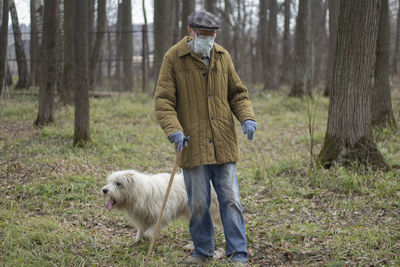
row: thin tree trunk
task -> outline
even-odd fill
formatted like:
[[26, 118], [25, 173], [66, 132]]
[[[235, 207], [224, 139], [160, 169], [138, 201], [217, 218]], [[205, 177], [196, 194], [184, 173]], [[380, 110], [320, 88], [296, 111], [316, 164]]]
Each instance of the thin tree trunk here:
[[121, 73], [122, 57], [121, 38], [122, 40], [122, 5], [120, 2], [118, 5], [117, 23], [116, 26], [116, 45], [115, 43], [116, 51], [116, 60], [115, 65], [116, 63], [115, 72], [115, 77], [118, 82], [118, 87], [120, 91], [121, 89], [121, 82], [120, 82], [122, 77]]
[[220, 34], [222, 41], [222, 45], [229, 51], [230, 51], [232, 47], [231, 38], [232, 40], [231, 32], [232, 26], [230, 21], [230, 17], [232, 13], [232, 9], [231, 2], [230, 0], [224, 0], [224, 10], [222, 14], [222, 29], [223, 29], [220, 33]]
[[[172, 0], [172, 9], [173, 13], [172, 18], [173, 21], [172, 26], [172, 40], [171, 45], [173, 45], [179, 41], [180, 35], [180, 30], [179, 25], [181, 14], [180, 9], [181, 7], [180, 2], [182, 1], [176, 0]], [[184, 27], [183, 23], [182, 26], [183, 27]]]
[[267, 39], [268, 33], [267, 28], [267, 6], [268, 0], [260, 0], [259, 3], [259, 15], [258, 36], [258, 50], [257, 54], [258, 54], [261, 60], [261, 64], [260, 64], [262, 69], [261, 71], [262, 75], [261, 77], [264, 82], [265, 82], [265, 78], [268, 77], [268, 71], [267, 52], [268, 48], [267, 47]]
[[145, 0], [142, 0], [142, 7], [144, 20], [143, 31], [143, 39], [142, 41], [143, 49], [142, 53], [143, 57], [143, 63], [142, 84], [142, 90], [143, 92], [147, 91], [147, 81], [149, 70], [149, 51], [148, 34], [148, 30], [147, 15], [145, 7]]
[[394, 53], [392, 61], [392, 72], [395, 76], [398, 72], [398, 68], [400, 53], [400, 0], [398, 2], [399, 8], [398, 6], [397, 19], [396, 29], [395, 38], [395, 44]]
[[312, 29], [312, 48], [313, 50], [311, 54], [312, 56], [312, 72], [313, 86], [318, 85], [325, 80], [324, 76], [327, 72], [325, 68], [326, 64], [326, 60], [324, 56], [326, 47], [326, 41], [327, 37], [326, 28], [326, 21], [325, 19], [326, 15], [325, 8], [324, 4], [322, 0], [312, 0], [312, 17], [311, 21]]
[[74, 30], [73, 25], [75, 17], [74, 12], [74, 1], [70, 0], [64, 2], [64, 60], [61, 95], [60, 98], [61, 102], [65, 105], [69, 105], [73, 103], [74, 93], [74, 87], [73, 83], [75, 74], [73, 69], [74, 65], [74, 51], [73, 44]]
[[126, 91], [133, 90], [133, 66], [132, 62], [133, 54], [133, 36], [132, 15], [131, 0], [123, 0], [122, 3], [122, 45], [123, 70], [123, 89]]
[[278, 44], [277, 35], [277, 16], [278, 8], [276, 0], [269, 0], [269, 14], [268, 29], [267, 46], [263, 49], [266, 49], [267, 53], [267, 58], [266, 58], [268, 69], [266, 78], [268, 79], [264, 83], [264, 89], [273, 90], [278, 90], [277, 63], [277, 42]]
[[54, 122], [54, 116], [55, 106], [54, 101], [56, 82], [56, 49], [57, 27], [58, 0], [45, 0], [45, 4], [43, 30], [41, 55], [42, 61], [42, 76], [40, 81], [39, 104], [38, 115], [34, 124], [38, 127], [42, 127]]
[[290, 31], [291, 9], [291, 4], [292, 0], [285, 0], [284, 5], [284, 26], [283, 41], [282, 48], [283, 58], [281, 72], [281, 81], [286, 84], [290, 82], [291, 80], [291, 74], [290, 70], [291, 60], [291, 44]]
[[216, 2], [215, 0], [205, 0], [205, 10], [213, 14], [213, 15], [217, 15]]
[[298, 15], [296, 20], [294, 56], [295, 65], [294, 76], [294, 81], [290, 91], [289, 96], [297, 97], [301, 97], [305, 95], [311, 95], [312, 79], [312, 71], [311, 52], [312, 46], [310, 34], [311, 26], [310, 20], [311, 18], [311, 0], [303, 0], [299, 2], [299, 6]]
[[15, 89], [22, 89], [28, 87], [28, 68], [23, 44], [22, 39], [20, 27], [19, 25], [17, 12], [14, 0], [10, 0], [9, 4], [9, 8], [11, 16], [14, 35], [15, 45], [15, 50], [17, 62], [18, 72], [18, 82]]
[[89, 107], [89, 95], [88, 72], [88, 0], [74, 0], [74, 13], [75, 17], [73, 25], [74, 33], [73, 43], [74, 53], [74, 68], [75, 77], [74, 81], [75, 93], [75, 110], [74, 129], [73, 146], [83, 146], [90, 141]]
[[30, 56], [30, 62], [29, 83], [32, 87], [37, 85], [37, 79], [35, 70], [38, 63], [39, 55], [38, 57], [39, 51], [38, 31], [37, 18], [37, 0], [31, 0], [30, 3], [30, 11], [31, 23]]
[[93, 48], [91, 52], [89, 64], [89, 84], [91, 88], [93, 88], [95, 79], [95, 75], [100, 64], [100, 56], [102, 49], [106, 26], [106, 0], [98, 0], [97, 17], [97, 28], [96, 37]]
[[8, 22], [9, 18], [8, 13], [8, 8], [9, 3], [8, 0], [3, 0], [3, 4], [2, 9], [0, 12], [2, 12], [2, 22], [0, 32], [0, 96], [1, 98], [3, 87], [3, 86], [6, 82], [7, 78], [6, 77], [7, 53], [8, 35]]
[[389, 49], [390, 27], [389, 7], [388, 0], [382, 0], [382, 10], [380, 16], [376, 53], [375, 74], [374, 85], [372, 89], [371, 114], [372, 115], [371, 122], [372, 126], [383, 127], [389, 126], [390, 127], [395, 127], [395, 121], [392, 108], [391, 97], [391, 92], [389, 80]]
[[193, 0], [184, 0], [186, 1], [182, 1], [181, 20], [182, 25], [181, 30], [181, 38], [182, 38], [187, 35], [188, 35], [187, 28], [187, 18], [195, 9], [195, 1]]
[[[95, 26], [94, 28], [95, 22], [95, 6], [96, 0], [88, 0], [88, 29], [89, 35], [88, 44], [89, 54], [93, 49], [93, 48], [95, 37]], [[70, 1], [72, 0], [68, 0]]]
[[319, 163], [328, 169], [333, 163], [344, 164], [355, 162], [377, 168], [388, 169], [389, 167], [373, 141], [371, 126], [370, 94], [371, 80], [375, 63], [375, 55], [378, 31], [378, 26], [382, 0], [341, 0], [336, 52], [335, 57], [333, 80], [329, 108], [327, 130], [323, 146], [319, 156]]
[[329, 96], [332, 87], [332, 83], [334, 60], [336, 48], [337, 38], [337, 34], [339, 14], [340, 2], [337, 0], [329, 0], [329, 35], [328, 60], [327, 65], [328, 65], [326, 77], [326, 85], [324, 91], [324, 96]]

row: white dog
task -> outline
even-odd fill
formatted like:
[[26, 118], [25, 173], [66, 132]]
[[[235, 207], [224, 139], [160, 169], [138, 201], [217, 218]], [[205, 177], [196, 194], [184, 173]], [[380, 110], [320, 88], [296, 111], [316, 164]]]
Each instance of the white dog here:
[[[133, 226], [137, 229], [136, 239], [135, 243], [139, 241], [143, 236], [149, 239], [153, 236], [155, 226], [162, 204], [168, 184], [170, 176], [168, 173], [161, 173], [153, 175], [141, 173], [133, 170], [116, 171], [107, 177], [108, 184], [102, 188], [103, 195], [111, 197], [105, 207], [108, 211], [113, 207], [123, 210], [126, 210]], [[190, 210], [182, 173], [175, 174], [175, 176], [161, 222], [161, 227], [166, 226], [178, 218], [183, 217], [188, 219], [190, 216]], [[212, 187], [212, 201], [210, 211], [214, 224], [221, 225], [218, 202], [216, 194]]]

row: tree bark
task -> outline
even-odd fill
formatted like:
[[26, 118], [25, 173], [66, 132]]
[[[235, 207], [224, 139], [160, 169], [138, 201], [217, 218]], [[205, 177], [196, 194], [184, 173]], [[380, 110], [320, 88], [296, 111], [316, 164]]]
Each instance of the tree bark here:
[[260, 0], [259, 3], [259, 15], [258, 36], [258, 49], [257, 55], [258, 53], [260, 60], [261, 58], [261, 70], [262, 76], [260, 77], [264, 80], [266, 76], [267, 78], [268, 76], [268, 68], [267, 53], [268, 49], [267, 44], [268, 29], [267, 24], [267, 13], [268, 9], [267, 8], [268, 0]]
[[389, 49], [390, 27], [389, 7], [388, 0], [382, 0], [382, 10], [380, 16], [377, 44], [376, 53], [375, 75], [374, 84], [372, 89], [371, 114], [372, 115], [371, 122], [372, 126], [383, 127], [389, 126], [390, 127], [395, 127], [395, 121], [392, 108], [391, 96], [391, 92], [389, 80]]
[[15, 88], [18, 89], [28, 88], [28, 68], [23, 44], [22, 39], [18, 18], [17, 12], [14, 0], [10, 0], [9, 4], [9, 8], [11, 16], [14, 35], [15, 45], [15, 50], [17, 62], [18, 74], [18, 82]]
[[75, 77], [74, 81], [75, 93], [75, 110], [74, 129], [73, 146], [83, 146], [90, 141], [89, 106], [88, 61], [88, 0], [74, 0], [74, 13], [75, 17], [73, 25], [74, 33], [73, 43], [74, 55], [74, 68]]
[[68, 0], [70, 1], [64, 1], [64, 61], [62, 81], [62, 85], [60, 97], [61, 102], [65, 105], [70, 105], [73, 103], [74, 93], [74, 87], [73, 83], [75, 74], [73, 69], [74, 65], [74, 50], [73, 46], [74, 30], [74, 25], [73, 27], [74, 19], [74, 1]]
[[334, 163], [346, 165], [355, 162], [359, 164], [385, 169], [390, 168], [377, 148], [372, 138], [370, 101], [371, 79], [375, 62], [375, 56], [379, 18], [382, 0], [340, 0], [340, 11], [337, 47], [335, 57], [333, 80], [330, 100], [326, 135], [322, 149], [319, 156], [319, 163], [327, 169]]
[[291, 44], [290, 31], [291, 9], [291, 4], [292, 0], [285, 0], [284, 5], [284, 28], [282, 48], [283, 57], [281, 72], [281, 82], [285, 83], [285, 84], [290, 82], [291, 80], [291, 76], [290, 67], [292, 59], [291, 58]]
[[8, 33], [8, 19], [9, 21], [8, 10], [9, 0], [3, 0], [3, 4], [1, 12], [2, 12], [2, 22], [0, 32], [0, 98], [2, 95], [3, 86], [6, 82], [6, 75], [7, 55]]
[[115, 77], [117, 81], [119, 81], [118, 87], [120, 91], [121, 89], [121, 84], [120, 82], [122, 78], [121, 72], [122, 58], [122, 47], [121, 49], [122, 42], [121, 44], [122, 36], [122, 5], [120, 2], [118, 5], [117, 19], [116, 30], [116, 42], [115, 46], [116, 48]]
[[212, 0], [205, 0], [205, 10], [213, 14], [213, 15], [217, 15], [216, 2], [218, 1]]
[[34, 125], [38, 127], [42, 127], [50, 124], [54, 122], [54, 117], [55, 105], [54, 100], [56, 85], [56, 50], [57, 28], [58, 0], [45, 0], [43, 29], [41, 55], [42, 61], [41, 71], [42, 69], [42, 76], [40, 80], [39, 101], [38, 115]]
[[311, 36], [311, 0], [303, 0], [299, 2], [298, 15], [296, 21], [295, 37], [294, 58], [295, 64], [294, 77], [294, 81], [290, 91], [289, 96], [298, 97], [302, 97], [305, 95], [311, 95], [312, 79], [312, 70], [311, 51], [312, 47]]
[[38, 64], [39, 56], [39, 46], [38, 35], [37, 14], [37, 0], [31, 0], [30, 3], [30, 13], [31, 23], [30, 56], [30, 65], [29, 80], [29, 84], [32, 86], [36, 86], [38, 81], [37, 82], [36, 72], [35, 70], [39, 63]]
[[223, 30], [219, 33], [220, 35], [220, 40], [224, 48], [225, 48], [229, 51], [231, 51], [232, 45], [231, 41], [232, 37], [231, 34], [232, 30], [232, 25], [230, 19], [230, 18], [232, 14], [232, 8], [231, 1], [229, 0], [224, 0], [224, 10], [222, 14], [222, 28]]
[[88, 48], [89, 54], [91, 50], [92, 52], [95, 36], [95, 26], [94, 28], [95, 22], [95, 6], [96, 0], [88, 0], [88, 30], [89, 34], [88, 41]]
[[266, 49], [267, 53], [267, 58], [266, 58], [268, 69], [266, 78], [268, 79], [264, 83], [264, 89], [273, 90], [277, 90], [279, 85], [278, 86], [277, 65], [278, 67], [277, 60], [277, 50], [278, 52], [277, 46], [278, 42], [277, 37], [277, 16], [278, 8], [276, 0], [269, 0], [269, 4], [268, 6], [269, 10], [268, 33], [267, 42], [267, 46], [263, 48]]
[[326, 9], [322, 0], [313, 0], [311, 9], [312, 41], [312, 50], [311, 54], [312, 60], [312, 72], [313, 86], [317, 85], [325, 81], [324, 76], [327, 72], [325, 67], [326, 63], [325, 51], [327, 44], [326, 19]]
[[123, 76], [122, 80], [123, 82], [122, 86], [124, 91], [133, 90], [133, 67], [132, 63], [133, 55], [133, 36], [132, 15], [131, 0], [123, 0], [122, 3], [122, 41], [121, 39], [122, 44], [123, 72]]
[[398, 4], [399, 6], [397, 14], [397, 21], [396, 26], [395, 41], [394, 54], [392, 60], [392, 72], [395, 76], [398, 72], [398, 68], [400, 53], [400, 0], [398, 2]]
[[324, 96], [329, 97], [332, 86], [333, 68], [334, 64], [334, 60], [336, 48], [337, 38], [338, 23], [339, 15], [340, 2], [337, 0], [329, 0], [329, 39], [328, 56], [328, 60], [327, 65], [328, 65], [326, 77], [326, 83], [324, 91]]
[[187, 28], [187, 18], [195, 9], [195, 1], [193, 0], [184, 0], [186, 1], [182, 1], [181, 20], [182, 25], [181, 30], [181, 38], [182, 38], [187, 35], [188, 35]]
[[95, 77], [98, 68], [100, 64], [101, 69], [100, 56], [102, 49], [105, 32], [106, 26], [106, 0], [98, 0], [97, 5], [97, 30], [94, 45], [91, 52], [89, 64], [89, 84], [92, 89], [94, 85]]

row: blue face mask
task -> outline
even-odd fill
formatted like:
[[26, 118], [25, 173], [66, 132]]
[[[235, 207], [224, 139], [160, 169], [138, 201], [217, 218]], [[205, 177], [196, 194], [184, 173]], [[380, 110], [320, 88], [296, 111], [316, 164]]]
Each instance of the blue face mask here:
[[215, 37], [210, 36], [206, 35], [199, 35], [195, 34], [194, 43], [194, 52], [202, 57], [206, 57], [204, 56], [210, 57], [211, 50], [212, 50], [215, 38]]

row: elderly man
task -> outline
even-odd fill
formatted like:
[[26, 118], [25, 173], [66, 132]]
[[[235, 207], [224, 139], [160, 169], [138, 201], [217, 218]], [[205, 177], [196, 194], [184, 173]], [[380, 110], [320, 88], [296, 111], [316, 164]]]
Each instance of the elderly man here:
[[[246, 246], [245, 224], [240, 200], [236, 169], [236, 163], [239, 158], [239, 153], [233, 115], [240, 121], [244, 133], [252, 141], [257, 126], [254, 113], [248, 95], [248, 91], [241, 81], [235, 70], [229, 53], [222, 47], [214, 42], [220, 27], [220, 21], [209, 12], [203, 10], [194, 12], [188, 16], [188, 31], [190, 35], [184, 38], [166, 52], [160, 72], [155, 95], [155, 113], [160, 125], [171, 143], [175, 143], [179, 152], [185, 145], [179, 164], [182, 168], [191, 214], [189, 229], [194, 245], [194, 253], [183, 262], [187, 264], [201, 264], [214, 256], [214, 232], [209, 210], [210, 202], [211, 181], [218, 196], [226, 243], [226, 258], [240, 266], [246, 261], [248, 254]], [[186, 136], [190, 136], [189, 145], [186, 144]]]

